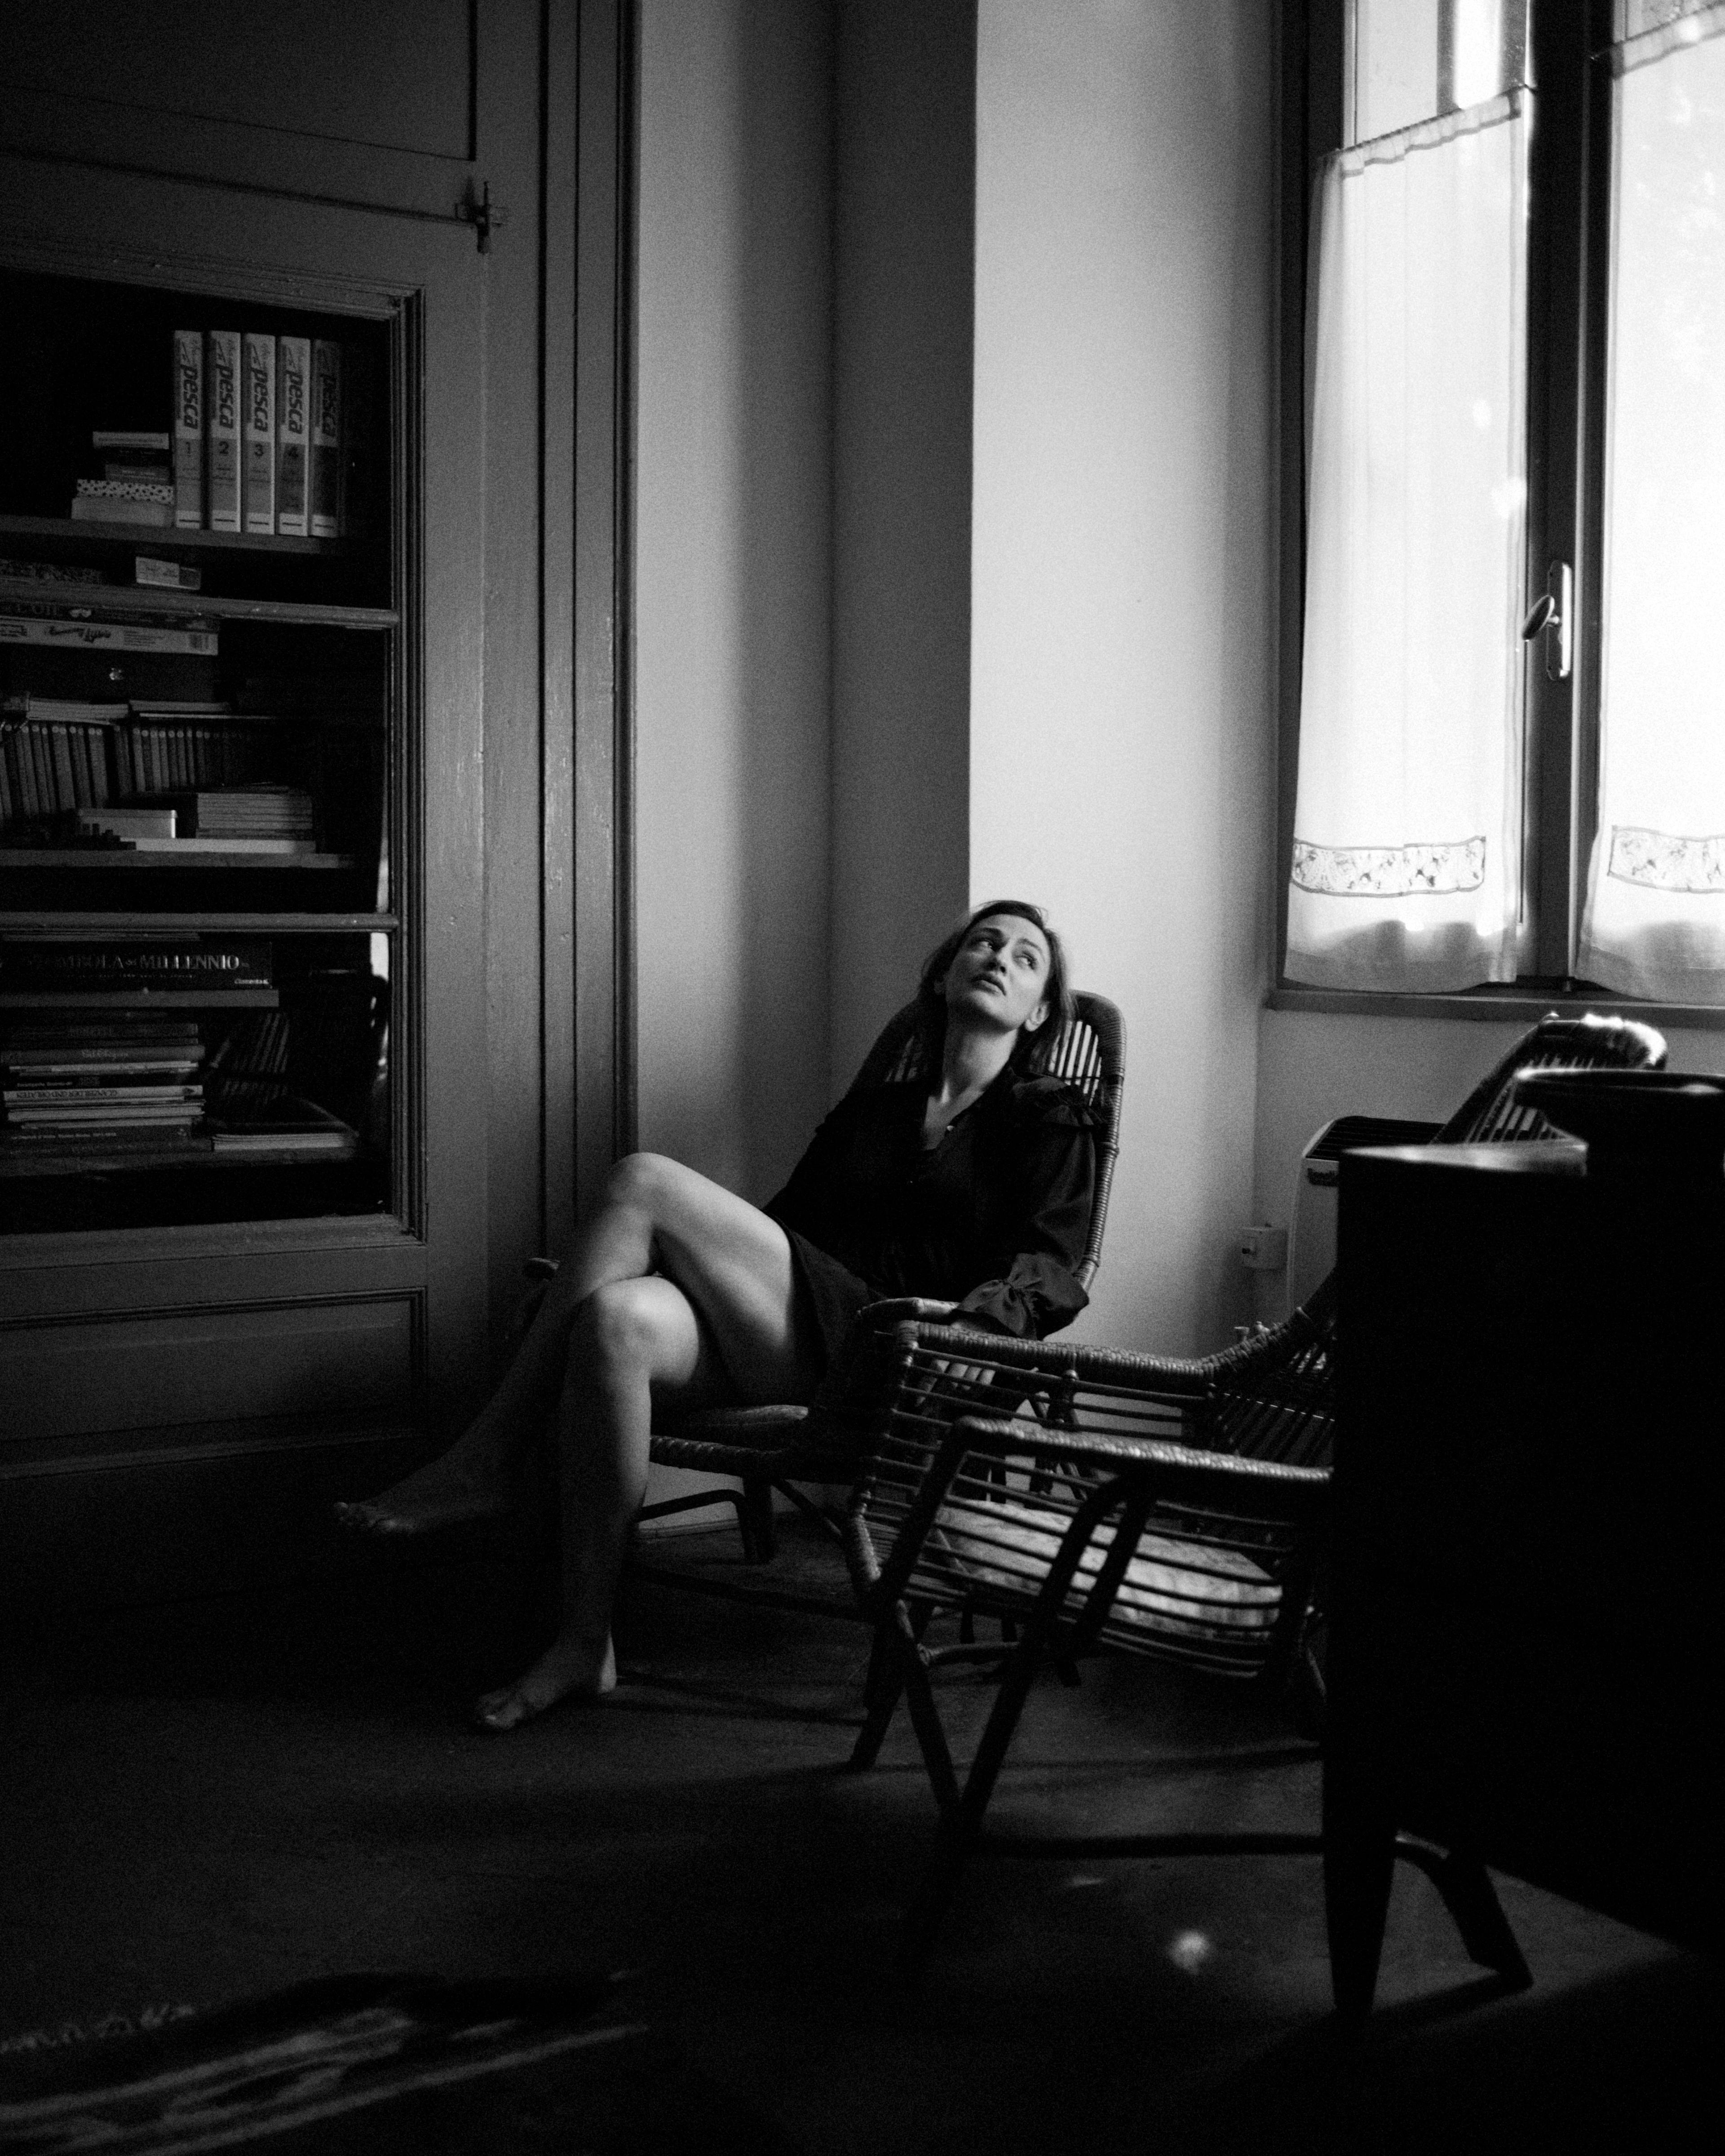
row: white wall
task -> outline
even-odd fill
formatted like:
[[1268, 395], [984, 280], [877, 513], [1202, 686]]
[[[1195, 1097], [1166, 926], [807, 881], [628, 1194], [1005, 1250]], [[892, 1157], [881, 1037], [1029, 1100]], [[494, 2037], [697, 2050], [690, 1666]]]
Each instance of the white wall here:
[[645, 0], [641, 11], [635, 646], [640, 1138], [757, 1199], [770, 1195], [826, 1105], [831, 530], [831, 27], [829, 9], [799, 0]]
[[1125, 7], [1115, 0], [980, 0], [978, 33], [970, 829], [972, 895], [1046, 898], [1075, 947], [1078, 977], [1124, 1007], [1129, 1060], [1123, 1150], [1088, 1337], [1182, 1352], [1218, 1346], [1251, 1301], [1234, 1247], [1250, 1210], [1258, 1005], [1266, 972], [1272, 739], [1272, 41], [1262, 0], [1189, 0]]

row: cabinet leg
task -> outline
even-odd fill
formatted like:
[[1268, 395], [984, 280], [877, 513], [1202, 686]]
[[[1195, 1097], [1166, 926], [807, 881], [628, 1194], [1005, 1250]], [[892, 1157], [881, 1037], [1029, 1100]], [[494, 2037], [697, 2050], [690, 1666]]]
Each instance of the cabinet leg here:
[[1388, 1910], [1396, 1843], [1394, 1820], [1379, 1808], [1337, 1793], [1332, 1768], [1326, 1773], [1323, 1822], [1325, 1900], [1334, 2001], [1337, 2015], [1348, 2021], [1361, 2021], [1369, 2014], [1373, 1999]]
[[1486, 1869], [1478, 1861], [1453, 1852], [1443, 1856], [1404, 1836], [1398, 1837], [1395, 1854], [1419, 1867], [1435, 1885], [1469, 1953], [1475, 1963], [1499, 1974], [1513, 1989], [1528, 1989], [1533, 1980]]

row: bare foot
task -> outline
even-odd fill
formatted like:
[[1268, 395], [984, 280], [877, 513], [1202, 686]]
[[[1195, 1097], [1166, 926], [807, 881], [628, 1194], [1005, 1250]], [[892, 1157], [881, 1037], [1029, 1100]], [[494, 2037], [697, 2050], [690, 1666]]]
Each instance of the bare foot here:
[[499, 1517], [508, 1510], [508, 1491], [494, 1476], [454, 1465], [447, 1458], [433, 1460], [372, 1500], [338, 1502], [334, 1507], [337, 1524], [349, 1531], [384, 1537], [412, 1537], [461, 1523]]
[[519, 1681], [481, 1696], [473, 1709], [473, 1721], [482, 1730], [499, 1733], [521, 1727], [563, 1700], [595, 1702], [615, 1688], [617, 1676], [614, 1648], [608, 1632], [600, 1645], [580, 1638], [559, 1638]]

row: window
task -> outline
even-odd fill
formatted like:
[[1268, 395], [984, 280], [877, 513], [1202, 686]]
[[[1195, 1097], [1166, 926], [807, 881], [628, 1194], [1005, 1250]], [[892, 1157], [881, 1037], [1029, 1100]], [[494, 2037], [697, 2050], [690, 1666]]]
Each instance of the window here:
[[1681, 1003], [1725, 1004], [1725, 684], [1702, 634], [1725, 558], [1725, 8], [1686, 0], [1317, 0], [1288, 13], [1299, 45], [1295, 132], [1312, 177], [1307, 316], [1304, 579], [1296, 798], [1287, 842], [1286, 978], [1327, 988], [1425, 991], [1575, 982]]

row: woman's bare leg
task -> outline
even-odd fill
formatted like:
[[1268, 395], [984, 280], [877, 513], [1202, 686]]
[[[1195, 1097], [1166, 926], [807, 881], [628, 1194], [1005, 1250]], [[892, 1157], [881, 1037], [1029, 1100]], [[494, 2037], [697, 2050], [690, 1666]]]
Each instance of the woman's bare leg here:
[[[598, 1697], [615, 1683], [610, 1621], [629, 1528], [643, 1501], [655, 1406], [689, 1408], [720, 1400], [806, 1399], [819, 1373], [811, 1343], [798, 1337], [789, 1245], [781, 1229], [752, 1207], [675, 1163], [639, 1155], [615, 1172], [607, 1206], [650, 1224], [644, 1242], [661, 1276], [574, 1277], [572, 1289], [586, 1288], [570, 1316], [557, 1424], [562, 1517], [562, 1617], [557, 1638], [521, 1679], [484, 1697], [476, 1711], [483, 1727], [506, 1731], [566, 1697]], [[631, 1247], [620, 1229], [605, 1246], [578, 1255], [599, 1270]]]
[[479, 1418], [444, 1455], [371, 1503], [343, 1508], [351, 1524], [405, 1533], [502, 1509], [508, 1466], [544, 1429], [554, 1400], [562, 1522], [562, 1621], [557, 1640], [523, 1677], [479, 1703], [484, 1726], [507, 1730], [567, 1695], [596, 1697], [615, 1683], [608, 1627], [628, 1534], [644, 1491], [654, 1408], [809, 1399], [819, 1376], [819, 1343], [800, 1336], [789, 1241], [777, 1223], [720, 1186], [663, 1156], [634, 1155], [614, 1168], [604, 1201], [562, 1264], [508, 1374]]
[[556, 1640], [520, 1679], [481, 1697], [475, 1712], [480, 1726], [497, 1732], [512, 1728], [566, 1697], [594, 1698], [611, 1690], [616, 1680], [610, 1622], [629, 1533], [644, 1494], [654, 1408], [664, 1404], [701, 1404], [732, 1392], [711, 1340], [684, 1292], [667, 1279], [648, 1277], [603, 1285], [578, 1307], [572, 1332], [567, 1378], [557, 1412], [561, 1524], [561, 1621]]
[[604, 1200], [578, 1231], [506, 1373], [475, 1420], [445, 1452], [376, 1497], [337, 1507], [343, 1526], [384, 1535], [411, 1535], [502, 1512], [508, 1505], [511, 1471], [524, 1452], [544, 1435], [564, 1391], [575, 1314], [598, 1288], [658, 1271], [678, 1284], [714, 1335], [722, 1369], [741, 1401], [796, 1398], [810, 1378], [798, 1358], [788, 1242], [777, 1224], [721, 1186], [665, 1157], [639, 1153], [614, 1168]]

